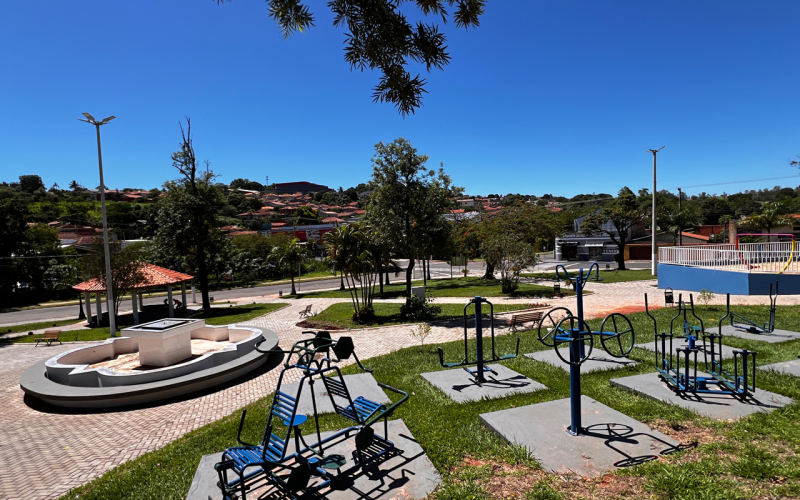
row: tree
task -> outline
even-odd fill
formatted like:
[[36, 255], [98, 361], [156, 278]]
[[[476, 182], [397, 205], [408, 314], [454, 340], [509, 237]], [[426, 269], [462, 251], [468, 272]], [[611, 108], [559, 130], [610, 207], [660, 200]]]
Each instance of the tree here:
[[[115, 301], [114, 306], [114, 314], [116, 315], [124, 293], [135, 289], [137, 285], [141, 284], [145, 278], [143, 270], [144, 264], [140, 261], [136, 252], [129, 248], [123, 248], [121, 241], [111, 239], [109, 243], [109, 250], [112, 284]], [[93, 239], [90, 253], [85, 257], [84, 262], [87, 277], [95, 279], [104, 285], [107, 283], [107, 279], [103, 238], [99, 237]]]
[[373, 301], [376, 285], [379, 281], [378, 276], [378, 271], [382, 263], [375, 252], [377, 246], [374, 241], [374, 237], [370, 227], [357, 223], [339, 227], [334, 231], [325, 235], [326, 243], [329, 249], [335, 252], [335, 260], [337, 268], [341, 270], [349, 292], [354, 310], [353, 319], [362, 320], [374, 316]]
[[44, 189], [44, 183], [39, 175], [20, 175], [19, 180], [20, 188], [24, 191], [29, 193], [33, 193], [40, 189]]
[[703, 217], [693, 206], [687, 206], [679, 210], [673, 206], [666, 206], [662, 208], [661, 213], [658, 217], [658, 224], [667, 228], [673, 233], [673, 245], [677, 237], [679, 242], [682, 242], [680, 235], [687, 229], [697, 226]]
[[307, 255], [307, 251], [305, 247], [300, 244], [300, 240], [296, 238], [285, 241], [272, 249], [270, 256], [272, 261], [279, 265], [288, 267], [290, 272], [291, 282], [291, 295], [296, 295], [294, 275], [295, 270], [305, 259]]
[[505, 233], [485, 240], [481, 247], [482, 254], [486, 257], [487, 261], [492, 261], [501, 274], [501, 288], [503, 293], [511, 293], [518, 288], [521, 273], [524, 269], [535, 265], [538, 260], [535, 249], [511, 234]]
[[[334, 15], [333, 26], [345, 28], [345, 61], [350, 64], [351, 68], [377, 70], [381, 72], [380, 82], [374, 87], [373, 102], [389, 102], [395, 105], [403, 116], [414, 112], [421, 104], [426, 82], [418, 75], [412, 78], [408, 70], [409, 64], [422, 64], [429, 73], [432, 68], [441, 69], [450, 62], [451, 57], [447, 50], [447, 40], [436, 24], [417, 21], [414, 27], [400, 7], [416, 5], [422, 15], [438, 18], [445, 24], [451, 19], [459, 29], [477, 28], [485, 11], [485, 0], [418, 0], [414, 3], [395, 0], [332, 0], [327, 3]], [[267, 0], [269, 15], [279, 26], [286, 39], [296, 32], [304, 32], [314, 26], [315, 18], [301, 0]], [[454, 7], [452, 14], [447, 12], [447, 7]], [[419, 18], [418, 12], [412, 12], [412, 17]], [[217, 0], [218, 4], [225, 0]]]
[[191, 134], [191, 122], [187, 117], [187, 128], [181, 127], [182, 138], [179, 150], [172, 154], [173, 165], [181, 176], [178, 180], [165, 182], [166, 194], [160, 201], [157, 219], [158, 229], [155, 236], [155, 257], [161, 265], [174, 269], [178, 268], [196, 276], [199, 280], [204, 310], [210, 310], [208, 283], [208, 265], [210, 255], [220, 251], [228, 243], [219, 229], [217, 215], [224, 202], [223, 194], [212, 184], [216, 177], [206, 161], [206, 171], [199, 171]]
[[230, 189], [240, 189], [256, 191], [265, 191], [265, 186], [260, 183], [256, 181], [251, 181], [248, 179], [238, 178], [233, 180], [230, 184]]
[[[619, 270], [626, 270], [624, 259], [624, 250], [632, 228], [643, 223], [647, 215], [646, 209], [640, 205], [635, 194], [626, 186], [619, 191], [617, 198], [609, 202], [600, 210], [584, 219], [581, 225], [581, 231], [588, 235], [604, 233], [617, 245], [619, 251], [615, 257], [617, 261]], [[612, 224], [613, 229], [604, 224], [608, 221]]]
[[452, 206], [454, 196], [463, 190], [451, 186], [451, 181], [441, 166], [438, 171], [429, 170], [424, 166], [429, 157], [417, 153], [409, 141], [400, 138], [389, 144], [378, 143], [375, 147], [375, 154], [372, 160], [373, 165], [372, 184], [376, 187], [366, 208], [365, 221], [381, 233], [383, 240], [391, 243], [394, 251], [409, 260], [406, 276], [406, 298], [410, 300], [412, 275], [416, 257], [422, 254], [426, 237], [448, 224], [443, 214]]
[[[751, 215], [745, 219], [745, 223], [760, 229], [766, 230], [767, 234], [771, 233], [773, 228], [785, 226], [789, 226], [793, 224], [793, 219], [784, 215], [785, 208], [783, 204], [775, 202], [766, 202], [759, 213]], [[768, 235], [768, 241], [771, 239]]]
[[73, 191], [74, 192], [76, 192], [84, 190], [83, 186], [76, 180], [72, 180], [69, 185], [69, 189]]

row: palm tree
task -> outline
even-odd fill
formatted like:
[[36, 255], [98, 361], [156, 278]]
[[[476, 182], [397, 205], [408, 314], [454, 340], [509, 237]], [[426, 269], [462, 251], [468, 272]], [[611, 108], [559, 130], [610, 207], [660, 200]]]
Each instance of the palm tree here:
[[673, 244], [675, 243], [675, 239], [681, 235], [684, 230], [695, 226], [699, 224], [701, 219], [701, 214], [690, 208], [684, 208], [680, 210], [676, 210], [673, 208], [665, 208], [658, 219], [658, 223], [667, 228], [673, 235]]
[[[782, 213], [785, 209], [784, 204], [777, 202], [765, 202], [759, 213], [751, 215], [745, 219], [745, 223], [760, 229], [765, 229], [767, 234], [769, 235], [774, 227], [788, 226], [793, 224], [793, 220]], [[770, 241], [770, 235], [767, 240]]]
[[345, 290], [343, 270], [342, 271], [344, 242], [345, 233], [344, 228], [347, 226], [337, 226], [333, 231], [326, 233], [323, 237], [327, 253], [326, 260], [333, 265], [334, 269], [339, 271], [340, 275], [340, 291]]
[[280, 265], [286, 265], [290, 268], [291, 286], [291, 295], [296, 295], [294, 275], [294, 270], [296, 266], [303, 262], [307, 255], [307, 251], [298, 238], [294, 238], [273, 248], [269, 258]]

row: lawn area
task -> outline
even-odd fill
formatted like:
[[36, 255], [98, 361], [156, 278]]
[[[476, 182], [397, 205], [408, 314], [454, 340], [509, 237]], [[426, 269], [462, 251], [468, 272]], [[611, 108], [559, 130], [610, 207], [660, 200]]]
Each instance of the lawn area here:
[[[599, 274], [601, 281], [596, 282], [600, 284], [646, 280], [652, 280], [657, 278], [652, 276], [649, 269], [643, 270], [638, 269], [634, 270], [624, 270], [626, 271], [612, 270], [607, 271], [601, 270]], [[521, 276], [535, 278], [556, 280], [556, 272], [552, 273], [525, 273]], [[569, 273], [574, 276], [579, 271], [573, 268]], [[593, 271], [592, 280], [596, 274]], [[562, 278], [564, 273], [560, 273]]]
[[[440, 370], [434, 344], [423, 348], [415, 346], [364, 361], [377, 380], [410, 392], [411, 400], [397, 410], [395, 417], [402, 418], [440, 473], [444, 484], [433, 497], [442, 500], [493, 498], [488, 491], [511, 491], [519, 498], [542, 500], [595, 499], [704, 499], [719, 500], [798, 497], [800, 487], [800, 402], [769, 413], [759, 413], [736, 422], [715, 422], [686, 410], [611, 387], [608, 381], [613, 378], [654, 371], [652, 353], [636, 350], [631, 355], [640, 365], [617, 370], [582, 375], [583, 393], [689, 445], [685, 451], [598, 478], [563, 480], [559, 475], [541, 472], [533, 454], [508, 444], [480, 424], [478, 414], [569, 397], [569, 379], [565, 370], [522, 357], [500, 363], [547, 386], [546, 390], [499, 399], [456, 404], [420, 377], [421, 372]], [[126, 463], [62, 498], [71, 499], [184, 499], [201, 456], [235, 446], [239, 416], [238, 412], [190, 433], [168, 445]], [[777, 344], [726, 338], [726, 344], [758, 350], [759, 365], [797, 358], [800, 340]], [[759, 373], [758, 387], [800, 400], [800, 378], [769, 372]], [[252, 442], [260, 440], [271, 399], [270, 395], [248, 406], [248, 417], [242, 439]], [[779, 307], [777, 327], [800, 332], [800, 311], [795, 307]], [[654, 339], [652, 324], [643, 313], [629, 315], [637, 331], [637, 343]], [[535, 332], [523, 332], [521, 353], [547, 349], [535, 339]], [[319, 418], [325, 430], [339, 429], [350, 424], [334, 414]], [[443, 345], [447, 361], [463, 357], [461, 340]], [[723, 307], [698, 307], [698, 314], [703, 320], [722, 317]], [[498, 336], [498, 353], [513, 352], [515, 335]], [[766, 306], [737, 307], [743, 315], [766, 317]], [[666, 330], [674, 311], [664, 308], [653, 313]], [[305, 423], [303, 435], [312, 435], [311, 424]], [[348, 366], [344, 373], [358, 373], [358, 367]], [[589, 321], [592, 327], [599, 328], [599, 321]], [[565, 413], [563, 420], [565, 428], [570, 418]], [[354, 341], [358, 352], [358, 335]]]
[[80, 321], [76, 319], [72, 319], [68, 320], [50, 321], [26, 324], [0, 327], [0, 338], [5, 334], [37, 330], [47, 328], [59, 327], [74, 324]]
[[[513, 294], [502, 294], [500, 280], [487, 280], [477, 277], [453, 278], [429, 280], [426, 289], [429, 295], [436, 297], [472, 297], [476, 296], [491, 297], [509, 296], [516, 297], [548, 298], [555, 296], [552, 287], [528, 284], [522, 283]], [[328, 291], [311, 292], [289, 297], [304, 298], [350, 298], [350, 293], [346, 291], [332, 290]], [[395, 279], [395, 283], [384, 287], [384, 298], [399, 298], [405, 295], [405, 283]], [[575, 294], [574, 292], [567, 290], [562, 290], [562, 296]], [[422, 286], [423, 281], [412, 281], [412, 286]], [[376, 286], [376, 299], [378, 296], [378, 290]]]
[[[200, 312], [188, 317], [194, 319], [205, 319], [208, 325], [222, 325], [243, 322], [269, 313], [287, 306], [289, 304], [271, 303], [269, 304], [256, 304], [218, 308], [213, 308], [207, 313]], [[109, 339], [109, 327], [104, 327], [61, 332], [61, 341], [95, 341]], [[25, 343], [34, 342], [43, 335], [26, 335], [28, 336], [6, 339], [0, 338], [0, 342]], [[22, 325], [17, 331], [23, 331], [49, 327], [57, 322]], [[61, 324], [74, 324], [75, 320], [69, 320]]]
[[[374, 309], [377, 316], [367, 323], [357, 323], [352, 320], [353, 310], [352, 304], [348, 302], [334, 304], [318, 314], [306, 320], [307, 323], [323, 329], [333, 327], [344, 329], [353, 329], [400, 324], [415, 323], [420, 321], [405, 319], [400, 316], [400, 303], [374, 303]], [[463, 318], [463, 304], [436, 304], [442, 308], [441, 313], [435, 316], [432, 320], [440, 320], [459, 319]], [[495, 313], [505, 312], [526, 309], [527, 305], [521, 304], [499, 304], [494, 306]], [[474, 314], [474, 305], [468, 309], [468, 314]], [[485, 311], [489, 306], [483, 306]]]

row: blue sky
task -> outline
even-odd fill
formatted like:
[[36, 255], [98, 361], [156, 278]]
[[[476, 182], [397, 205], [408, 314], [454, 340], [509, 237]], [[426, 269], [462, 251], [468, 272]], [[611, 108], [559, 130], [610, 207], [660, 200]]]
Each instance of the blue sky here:
[[[651, 185], [651, 158], [644, 149], [668, 146], [659, 156], [659, 189], [796, 175], [787, 163], [800, 153], [799, 0], [682, 0], [490, 0], [480, 28], [466, 32], [446, 25], [452, 64], [427, 76], [429, 93], [418, 113], [403, 119], [391, 105], [373, 103], [370, 96], [378, 74], [351, 71], [342, 58], [343, 31], [334, 27], [323, 0], [307, 0], [317, 17], [317, 28], [284, 41], [261, 0], [240, 0], [220, 6], [211, 0], [31, 0], [4, 3], [0, 17], [0, 93], [0, 181], [15, 181], [18, 175], [35, 173], [64, 187], [73, 179], [91, 188], [98, 184], [94, 130], [77, 119], [84, 110], [99, 118], [114, 114], [119, 118], [102, 129], [106, 182], [111, 188], [156, 187], [176, 176], [169, 157], [181, 138], [177, 123], [187, 115], [192, 118], [198, 157], [209, 160], [223, 183], [239, 177], [276, 182], [304, 180], [345, 188], [369, 179], [374, 143], [405, 137], [429, 158], [431, 168], [443, 161], [446, 171], [471, 194], [520, 192], [540, 195], [615, 192], [624, 184], [634, 189]], [[685, 189], [690, 193], [800, 185], [799, 178]]]

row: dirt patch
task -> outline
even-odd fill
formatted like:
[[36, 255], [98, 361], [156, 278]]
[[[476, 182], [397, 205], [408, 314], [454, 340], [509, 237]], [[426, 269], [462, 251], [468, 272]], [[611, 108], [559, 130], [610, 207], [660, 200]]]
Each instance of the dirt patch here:
[[710, 443], [723, 441], [724, 437], [715, 433], [711, 428], [699, 427], [690, 422], [672, 423], [660, 419], [656, 419], [648, 424], [651, 428], [664, 434], [678, 441], [685, 447], [690, 447], [702, 445]]
[[302, 328], [306, 328], [324, 330], [332, 331], [337, 330], [344, 330], [344, 328], [338, 326], [321, 323], [307, 320], [299, 321], [295, 326]]
[[[596, 310], [590, 311], [587, 315], [587, 319], [591, 319], [604, 317], [613, 313], [628, 314], [641, 312], [645, 312], [645, 308], [644, 305], [629, 305], [631, 306], [626, 306], [615, 308], [611, 310]], [[649, 307], [650, 311], [663, 308], [663, 306], [656, 306], [652, 305]]]
[[643, 499], [653, 497], [643, 489], [647, 479], [643, 477], [621, 476], [608, 474], [601, 477], [589, 479], [585, 478], [577, 479], [567, 479], [563, 477], [551, 483], [551, 487], [562, 494], [566, 498], [579, 498], [595, 500], [606, 500], [623, 498], [627, 497], [632, 498]]

